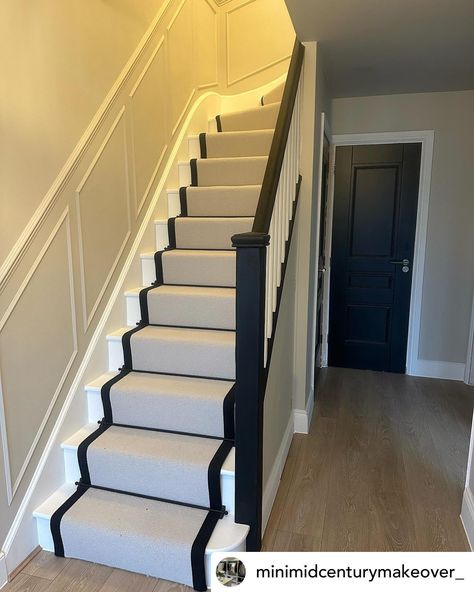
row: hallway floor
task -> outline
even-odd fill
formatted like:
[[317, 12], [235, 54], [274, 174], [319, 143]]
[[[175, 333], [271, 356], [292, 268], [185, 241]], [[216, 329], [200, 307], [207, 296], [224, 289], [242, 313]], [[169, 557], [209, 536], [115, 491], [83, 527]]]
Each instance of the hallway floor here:
[[474, 395], [474, 389], [459, 382], [410, 377], [403, 375], [334, 368], [321, 371], [317, 391], [317, 402], [309, 436], [295, 434], [264, 540], [264, 550], [287, 551], [469, 551], [469, 546], [459, 517], [465, 478]]
[[[263, 550], [288, 551], [468, 551], [469, 547], [459, 518], [464, 482], [474, 395], [474, 389], [458, 382], [416, 378], [400, 375], [332, 368], [322, 371], [319, 381], [316, 409], [309, 436], [298, 434], [294, 437], [264, 541]], [[3, 590], [7, 592], [59, 592], [81, 590], [89, 592], [184, 592], [188, 587], [83, 561], [56, 558], [50, 553], [40, 552]]]

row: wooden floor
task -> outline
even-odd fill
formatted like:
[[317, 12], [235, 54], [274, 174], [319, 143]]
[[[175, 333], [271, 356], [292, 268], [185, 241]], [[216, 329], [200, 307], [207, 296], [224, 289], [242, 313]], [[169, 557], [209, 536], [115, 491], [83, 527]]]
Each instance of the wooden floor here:
[[469, 547], [459, 517], [465, 478], [474, 395], [474, 389], [458, 382], [419, 378], [385, 373], [331, 368], [324, 370], [318, 382], [316, 408], [309, 436], [295, 434], [276, 500], [264, 538], [264, 550], [294, 551], [468, 551]]
[[[458, 382], [416, 378], [400, 375], [341, 369], [325, 369], [320, 376], [315, 414], [309, 436], [295, 434], [265, 537], [263, 550], [288, 551], [465, 551], [469, 549], [459, 517], [465, 476], [474, 394], [474, 389]], [[182, 592], [192, 590], [187, 587], [82, 561], [56, 558], [50, 553], [40, 552], [1, 592]]]

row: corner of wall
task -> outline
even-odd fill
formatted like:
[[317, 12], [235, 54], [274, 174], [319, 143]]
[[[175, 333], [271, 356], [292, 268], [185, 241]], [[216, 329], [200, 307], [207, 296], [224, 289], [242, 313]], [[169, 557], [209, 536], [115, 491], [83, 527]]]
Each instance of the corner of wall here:
[[473, 493], [469, 487], [466, 487], [464, 492], [463, 499], [461, 514], [461, 519], [471, 550], [474, 551], [474, 497]]
[[0, 588], [1, 588], [6, 585], [8, 581], [8, 577], [6, 565], [5, 555], [4, 553], [0, 551]]

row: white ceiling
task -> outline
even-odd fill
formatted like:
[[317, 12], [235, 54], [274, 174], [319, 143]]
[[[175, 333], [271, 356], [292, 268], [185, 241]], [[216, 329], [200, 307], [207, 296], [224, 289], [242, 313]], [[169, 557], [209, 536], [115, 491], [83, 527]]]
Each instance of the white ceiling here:
[[304, 41], [319, 41], [329, 85], [334, 97], [474, 89], [474, 0], [285, 0], [299, 38]]

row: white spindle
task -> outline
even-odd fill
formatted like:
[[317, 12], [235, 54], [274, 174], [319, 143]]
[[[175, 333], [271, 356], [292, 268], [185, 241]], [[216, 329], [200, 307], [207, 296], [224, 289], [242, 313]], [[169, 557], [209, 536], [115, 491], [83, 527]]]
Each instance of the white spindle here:
[[299, 173], [300, 155], [300, 87], [297, 94], [284, 157], [269, 231], [270, 237], [270, 243], [267, 249], [266, 284], [265, 335], [264, 356], [266, 365], [268, 355], [267, 340], [272, 337], [273, 321], [273, 314], [276, 309], [278, 288], [281, 284], [282, 276], [282, 266], [284, 262], [286, 242], [289, 236], [289, 230]]

